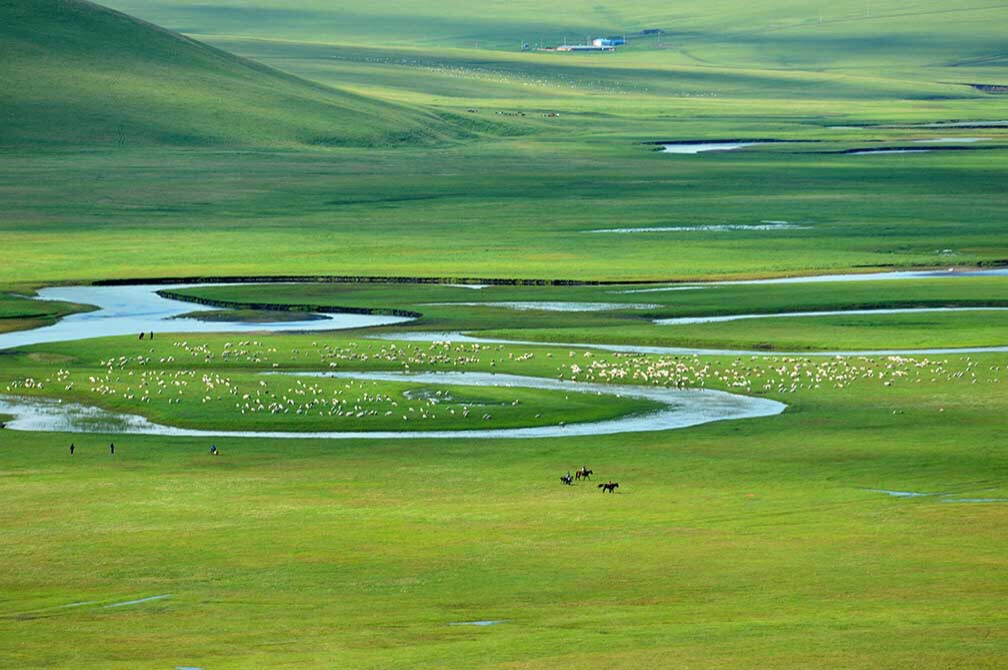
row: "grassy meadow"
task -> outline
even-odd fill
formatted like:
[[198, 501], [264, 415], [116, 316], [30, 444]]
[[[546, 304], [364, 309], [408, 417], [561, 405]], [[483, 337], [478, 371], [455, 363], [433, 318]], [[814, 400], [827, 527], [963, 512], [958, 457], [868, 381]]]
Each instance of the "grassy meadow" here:
[[[6, 660], [21, 667], [370, 667], [547, 667], [559, 659], [583, 667], [638, 667], [642, 664], [717, 664], [723, 667], [806, 667], [811, 659], [839, 667], [891, 665], [998, 667], [1004, 654], [1003, 618], [992, 605], [1003, 595], [1004, 456], [996, 445], [1003, 428], [1005, 355], [861, 359], [601, 357], [587, 379], [608, 367], [669, 375], [642, 383], [670, 384], [679, 376], [728, 389], [743, 379], [790, 405], [785, 414], [768, 420], [721, 422], [682, 431], [554, 440], [442, 440], [330, 442], [216, 439], [221, 455], [207, 454], [208, 439], [4, 433], [4, 563], [19, 567], [0, 578], [8, 599], [0, 623], [9, 645]], [[388, 349], [388, 344], [311, 335], [263, 339], [273, 358], [254, 363], [248, 354], [222, 360], [228, 336], [164, 336], [153, 354], [178, 352], [181, 340], [199, 354], [157, 366], [233, 376], [253, 368], [329, 368], [308, 349]], [[142, 343], [121, 339], [35, 346], [11, 367], [16, 377], [45, 369], [47, 360], [78, 376], [109, 354], [135, 359]], [[492, 347], [466, 368], [570, 376], [587, 352], [560, 350]], [[618, 495], [601, 494], [594, 483], [562, 487], [555, 477], [582, 464], [621, 484]], [[402, 368], [403, 361], [371, 360], [340, 360], [339, 368]], [[443, 369], [445, 361], [416, 362], [419, 345], [411, 369]], [[219, 425], [238, 427], [242, 421], [218, 409]], [[481, 619], [502, 622], [487, 628], [454, 624]], [[529, 352], [539, 355], [521, 362], [503, 362]], [[920, 493], [901, 498], [882, 491]]]
[[[1008, 260], [1002, 213], [1005, 127], [921, 127], [931, 122], [1006, 122], [1004, 98], [965, 84], [1002, 81], [1006, 72], [996, 35], [1000, 9], [968, 5], [942, 9], [932, 2], [899, 3], [865, 12], [863, 3], [834, 3], [821, 24], [808, 25], [807, 8], [780, 3], [740, 11], [688, 4], [671, 14], [663, 5], [648, 3], [610, 13], [572, 2], [529, 17], [520, 6], [452, 10], [398, 4], [395, 20], [381, 7], [352, 12], [332, 3], [275, 6], [267, 3], [117, 3], [114, 7], [237, 52], [249, 61], [82, 2], [59, 3], [67, 16], [36, 0], [2, 5], [6, 16], [4, 121], [0, 129], [0, 227], [10, 253], [0, 269], [0, 286], [164, 276], [316, 274], [637, 280], [819, 273], [837, 269], [962, 266]], [[539, 25], [543, 38], [664, 28], [663, 45], [649, 37], [613, 54], [518, 52], [522, 25]], [[694, 156], [663, 155], [648, 141], [735, 138], [804, 140]], [[629, 227], [757, 225], [766, 220], [792, 222], [793, 230], [590, 235], [585, 231]], [[840, 151], [892, 148], [932, 149], [926, 153], [851, 156]], [[845, 59], [823, 45], [849, 43], [851, 30], [865, 36]], [[732, 50], [750, 49], [765, 55], [739, 60]]]
[[[0, 667], [23, 668], [593, 668], [1004, 668], [1007, 654], [1006, 595], [1008, 353], [920, 355], [912, 349], [1007, 346], [1008, 312], [980, 311], [772, 318], [775, 313], [885, 308], [1008, 307], [1008, 276], [830, 283], [699, 285], [701, 281], [909, 269], [999, 267], [1008, 264], [1005, 180], [1008, 125], [1005, 7], [966, 0], [808, 3], [656, 2], [337, 3], [330, 0], [163, 0], [0, 0], [0, 332], [38, 327], [88, 306], [30, 300], [38, 287], [112, 280], [276, 276], [422, 278], [441, 283], [311, 283], [192, 287], [181, 294], [230, 308], [223, 316], [249, 322], [301, 317], [307, 309], [405, 310], [421, 316], [395, 327], [343, 333], [188, 334], [88, 339], [0, 351], [0, 396], [40, 397], [139, 415], [170, 426], [227, 430], [428, 430], [572, 424], [647, 413], [655, 404], [625, 396], [266, 374], [319, 371], [473, 371], [611, 384], [718, 389], [787, 403], [781, 415], [645, 433], [541, 439], [288, 440], [257, 438], [200, 438], [0, 430]], [[758, 355], [660, 356], [601, 352], [569, 343], [759, 349]], [[625, 33], [630, 44], [610, 54], [535, 52], [534, 46]], [[780, 140], [735, 151], [680, 155], [658, 152], [657, 141]], [[463, 332], [540, 344], [444, 344], [393, 339], [416, 331]], [[622, 308], [572, 313], [470, 303], [621, 302]], [[764, 318], [705, 324], [658, 325], [656, 319], [749, 314]], [[902, 355], [806, 356], [779, 352], [908, 349]], [[586, 464], [594, 480], [563, 487], [557, 477]], [[508, 285], [515, 280], [570, 280], [577, 285]], [[596, 487], [610, 479], [621, 485], [611, 496]], [[478, 290], [449, 284], [504, 281]], [[869, 148], [913, 153], [853, 154]]]
[[[81, 282], [99, 278], [122, 278], [292, 274], [624, 280], [698, 279], [913, 267], [943, 267], [1003, 262], [1008, 256], [1001, 213], [1007, 203], [997, 175], [1004, 160], [1001, 150], [950, 151], [886, 156], [819, 155], [760, 147], [735, 154], [671, 156], [628, 142], [613, 156], [595, 156], [588, 139], [533, 146], [518, 140], [500, 140], [473, 149], [399, 150], [390, 153], [292, 154], [223, 154], [174, 150], [165, 155], [134, 151], [2, 156], [2, 231], [10, 253], [0, 272], [0, 283]], [[593, 233], [587, 231], [627, 227], [758, 225], [767, 219], [794, 222], [794, 229], [636, 233]]]

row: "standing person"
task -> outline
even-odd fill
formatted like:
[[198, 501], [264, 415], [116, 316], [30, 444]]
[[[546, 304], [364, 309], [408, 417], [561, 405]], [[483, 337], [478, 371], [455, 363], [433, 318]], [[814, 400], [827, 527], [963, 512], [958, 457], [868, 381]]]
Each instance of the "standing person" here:
[[114, 456], [115, 454], [115, 447], [114, 443], [110, 443], [110, 454]]
[[149, 335], [149, 339], [152, 340], [154, 339], [154, 332], [152, 331], [150, 331]]
[[141, 342], [144, 338], [145, 334], [146, 333], [142, 332], [139, 335], [139, 340], [141, 340]]
[[69, 447], [69, 453], [72, 457], [74, 455], [75, 451], [75, 447], [74, 443], [71, 443]]

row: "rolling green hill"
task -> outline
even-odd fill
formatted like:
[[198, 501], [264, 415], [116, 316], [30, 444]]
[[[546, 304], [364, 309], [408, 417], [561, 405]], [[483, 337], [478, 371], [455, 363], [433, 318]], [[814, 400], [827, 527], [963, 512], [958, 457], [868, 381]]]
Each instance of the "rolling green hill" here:
[[[194, 37], [225, 50], [306, 79], [366, 96], [403, 104], [459, 111], [468, 108], [506, 112], [517, 104], [569, 114], [589, 112], [607, 115], [607, 133], [615, 126], [609, 119], [632, 117], [634, 126], [672, 114], [734, 126], [715, 133], [738, 132], [738, 117], [758, 118], [762, 124], [770, 116], [843, 114], [869, 122], [894, 120], [894, 104], [926, 119], [1003, 119], [1003, 95], [997, 87], [1008, 81], [1002, 25], [1008, 21], [1008, 5], [972, 0], [944, 3], [937, 0], [839, 0], [825, 5], [787, 0], [742, 4], [725, 0], [610, 2], [563, 0], [545, 5], [527, 0], [473, 4], [455, 0], [433, 4], [410, 0], [389, 5], [313, 0], [290, 3], [279, 0], [223, 0], [209, 4], [194, 0], [105, 0], [112, 6]], [[560, 54], [535, 51], [534, 46], [581, 42], [592, 36], [626, 34], [630, 42], [613, 53]], [[882, 102], [882, 108], [865, 109], [863, 102]], [[996, 86], [977, 90], [972, 83]]]
[[0, 4], [0, 53], [4, 82], [0, 90], [0, 145], [10, 147], [85, 145], [203, 145], [228, 144], [283, 146], [389, 145], [442, 140], [464, 134], [455, 123], [417, 108], [389, 104], [304, 81], [98, 5], [78, 0], [3, 0]]
[[[353, 3], [330, 0], [221, 0], [211, 3], [194, 0], [110, 0], [107, 4], [190, 34], [268, 37], [367, 46], [453, 47], [516, 51], [522, 42], [555, 44], [582, 41], [588, 36], [629, 34], [646, 29], [663, 29], [660, 60], [715, 66], [864, 70], [893, 70], [903, 67], [965, 65], [974, 60], [990, 65], [990, 58], [1005, 57], [1003, 30], [1008, 11], [1004, 3], [981, 0], [840, 0], [828, 3], [811, 3], [800, 0], [742, 3], [731, 0], [624, 1], [568, 0], [547, 3], [525, 0], [476, 3], [454, 0], [437, 3], [408, 0], [392, 3]], [[655, 46], [647, 40], [631, 39], [631, 45]]]

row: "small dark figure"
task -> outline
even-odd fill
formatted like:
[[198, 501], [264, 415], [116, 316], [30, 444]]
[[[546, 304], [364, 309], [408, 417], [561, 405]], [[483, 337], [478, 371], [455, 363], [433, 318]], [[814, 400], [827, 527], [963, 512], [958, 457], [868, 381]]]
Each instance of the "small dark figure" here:
[[583, 478], [590, 481], [590, 477], [593, 473], [593, 470], [589, 469], [585, 466], [581, 466], [583, 467], [576, 472], [576, 479], [579, 480]]
[[218, 455], [218, 450], [216, 446], [217, 445], [212, 445], [210, 449], [210, 454], [214, 456]]
[[142, 332], [139, 335], [139, 340], [141, 340], [141, 342], [144, 338], [145, 334], [146, 333]]
[[114, 456], [115, 454], [115, 447], [114, 443], [110, 443], [110, 454]]
[[601, 489], [604, 494], [605, 492], [614, 493], [615, 489], [619, 487], [619, 484], [611, 481], [610, 482], [597, 485]]
[[69, 447], [69, 453], [72, 457], [74, 455], [75, 451], [75, 447], [74, 443], [71, 443]]
[[560, 478], [562, 483], [569, 486], [573, 484], [573, 478], [569, 472]]
[[149, 335], [149, 339], [152, 340], [154, 339], [154, 332], [152, 331], [150, 331]]

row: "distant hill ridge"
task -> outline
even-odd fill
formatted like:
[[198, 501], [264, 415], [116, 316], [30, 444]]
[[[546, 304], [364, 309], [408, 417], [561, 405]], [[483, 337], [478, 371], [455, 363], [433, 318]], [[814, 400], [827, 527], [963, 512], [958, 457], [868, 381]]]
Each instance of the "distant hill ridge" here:
[[72, 145], [246, 145], [293, 146], [330, 145], [375, 146], [439, 142], [468, 135], [462, 124], [427, 110], [388, 103], [315, 84], [234, 55], [119, 12], [82, 0], [0, 0], [0, 147], [26, 147]]

